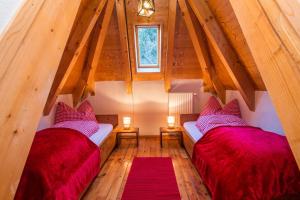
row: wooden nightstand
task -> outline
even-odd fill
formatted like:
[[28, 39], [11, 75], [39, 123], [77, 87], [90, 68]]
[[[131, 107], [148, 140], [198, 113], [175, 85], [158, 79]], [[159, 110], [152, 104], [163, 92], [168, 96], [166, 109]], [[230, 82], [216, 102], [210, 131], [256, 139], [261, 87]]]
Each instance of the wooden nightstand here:
[[170, 135], [173, 134], [171, 135], [176, 135], [177, 137], [177, 139], [178, 137], [180, 141], [180, 145], [183, 146], [183, 138], [182, 131], [181, 127], [168, 128], [164, 127], [160, 127], [160, 144], [162, 148], [162, 145], [163, 147], [162, 142], [163, 133], [166, 133]]
[[[113, 131], [116, 132], [117, 141], [117, 145], [118, 147], [120, 143], [120, 139], [125, 138], [134, 138], [136, 139], [136, 143], [138, 147], [139, 145], [139, 128], [134, 128], [134, 127], [127, 129], [126, 129], [122, 127], [118, 127]], [[133, 136], [130, 135], [134, 134], [133, 135]], [[121, 135], [123, 134], [124, 136]]]

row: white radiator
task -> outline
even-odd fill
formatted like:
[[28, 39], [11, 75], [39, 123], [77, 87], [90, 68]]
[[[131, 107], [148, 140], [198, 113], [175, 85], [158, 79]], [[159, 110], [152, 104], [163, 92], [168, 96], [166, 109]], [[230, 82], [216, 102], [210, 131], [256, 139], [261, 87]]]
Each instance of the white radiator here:
[[172, 115], [186, 114], [193, 113], [193, 93], [169, 93], [169, 114]]

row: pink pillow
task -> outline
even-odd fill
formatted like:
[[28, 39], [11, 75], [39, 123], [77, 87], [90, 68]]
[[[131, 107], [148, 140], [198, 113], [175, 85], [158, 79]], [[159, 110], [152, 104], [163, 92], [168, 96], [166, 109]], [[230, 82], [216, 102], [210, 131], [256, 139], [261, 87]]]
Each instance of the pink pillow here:
[[97, 120], [95, 116], [94, 110], [92, 106], [89, 102], [90, 101], [85, 100], [77, 109], [78, 112], [85, 113], [86, 119], [87, 120], [91, 120], [97, 122]]
[[206, 104], [202, 110], [200, 114], [200, 116], [209, 115], [214, 114], [221, 110], [222, 108], [218, 100], [213, 96], [211, 96]]
[[99, 130], [99, 125], [94, 121], [84, 121], [80, 120], [78, 121], [65, 121], [58, 123], [53, 126], [53, 128], [68, 128], [76, 130], [80, 132], [88, 137], [90, 137]]
[[211, 115], [201, 116], [199, 117], [196, 123], [196, 127], [199, 129], [202, 134], [206, 134], [209, 131], [215, 128], [225, 126], [248, 126], [246, 122], [239, 117], [238, 117], [234, 115], [227, 115], [213, 114], [215, 115]]
[[241, 118], [241, 114], [238, 100], [236, 99], [235, 99], [231, 101], [224, 106], [222, 110], [217, 113], [217, 114], [224, 115], [233, 115]]
[[54, 123], [56, 124], [65, 121], [76, 121], [80, 120], [89, 121], [93, 121], [97, 122], [96, 117], [95, 119], [95, 114], [85, 107], [87, 107], [85, 104], [81, 110], [87, 109], [85, 110], [87, 111], [80, 112], [77, 110], [73, 108], [62, 102], [59, 102], [57, 105], [56, 110]]

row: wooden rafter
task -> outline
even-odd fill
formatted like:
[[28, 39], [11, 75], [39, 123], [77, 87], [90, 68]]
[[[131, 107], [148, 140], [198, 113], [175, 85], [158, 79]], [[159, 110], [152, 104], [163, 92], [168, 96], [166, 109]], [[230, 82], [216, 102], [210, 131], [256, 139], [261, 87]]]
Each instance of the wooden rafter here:
[[66, 82], [77, 61], [82, 50], [86, 44], [91, 33], [104, 7], [107, 0], [101, 0], [99, 4], [99, 0], [93, 0], [89, 1], [87, 6], [84, 10], [82, 14], [78, 17], [78, 21], [73, 29], [73, 31], [65, 49], [64, 53], [57, 72], [45, 106], [44, 111], [44, 115], [50, 114], [49, 113], [62, 89]]
[[47, 97], [49, 91], [61, 58], [63, 54], [63, 49], [66, 44], [81, 1], [77, 0], [72, 1], [66, 0], [55, 1], [51, 0], [38, 1], [26, 0], [3, 34], [0, 38], [0, 92], [1, 96], [0, 111], [0, 122], [1, 126], [0, 137], [0, 157], [1, 161], [0, 170], [0, 199], [13, 199], [35, 134]]
[[222, 101], [224, 104], [226, 100], [226, 92], [224, 87], [218, 78], [216, 74], [216, 72], [211, 59], [209, 55], [208, 50], [207, 44], [205, 44], [205, 41], [198, 35], [200, 30], [196, 31], [190, 14], [185, 0], [178, 0], [179, 6], [181, 10], [182, 14], [192, 42], [200, 65], [202, 70], [203, 76], [203, 78], [205, 82], [208, 87], [212, 87], [214, 88], [209, 88], [210, 91], [214, 89], [216, 90], [217, 94]]
[[85, 68], [83, 70], [82, 76], [77, 85], [73, 93], [73, 103], [75, 107], [79, 102], [80, 102], [82, 98], [84, 98], [90, 93], [96, 93], [94, 92], [95, 84], [95, 74], [100, 61], [100, 58], [102, 50], [108, 29], [113, 11], [114, 10], [115, 0], [108, 0], [105, 11], [102, 23], [97, 25], [94, 30], [94, 33], [91, 39], [90, 46], [90, 47]]
[[245, 68], [240, 61], [237, 54], [232, 47], [226, 37], [207, 4], [204, 0], [188, 0], [189, 4], [194, 12], [203, 28], [205, 33], [223, 64], [227, 70], [236, 87], [239, 91], [244, 99], [250, 110], [255, 110], [255, 89], [252, 81], [247, 73]]
[[124, 0], [116, 0], [116, 7], [118, 23], [119, 30], [120, 36], [121, 49], [122, 57], [124, 64], [123, 68], [124, 68], [125, 76], [126, 88], [128, 94], [132, 93], [132, 75], [131, 68], [130, 57], [128, 41], [127, 23], [126, 18], [125, 5]]
[[177, 0], [169, 0], [169, 4], [168, 23], [168, 32], [167, 51], [167, 64], [165, 67], [164, 72], [165, 90], [168, 91], [170, 90], [171, 86], [171, 82], [172, 68], [174, 64], [174, 40], [175, 36], [176, 20], [177, 4]]
[[[299, 35], [295, 37], [289, 37], [290, 42], [286, 40], [287, 36], [291, 36], [289, 31], [283, 32], [279, 34], [273, 27], [279, 25], [275, 23], [283, 23], [283, 26], [290, 26], [285, 28], [288, 30], [296, 29], [295, 24], [288, 19], [288, 24], [282, 19], [283, 9], [271, 20], [266, 16], [266, 12], [268, 13], [269, 9], [267, 4], [263, 4], [264, 11], [257, 0], [247, 0], [243, 1], [235, 0], [230, 0], [231, 5], [237, 18], [256, 63], [259, 71], [272, 100], [282, 124], [287, 138], [298, 165], [300, 168], [300, 100], [300, 67], [296, 56], [293, 56], [297, 53], [296, 49], [292, 50], [288, 44], [295, 40], [299, 40]], [[288, 15], [295, 17], [298, 15], [291, 15], [293, 10], [296, 7], [291, 7], [288, 10]], [[295, 21], [300, 28], [299, 17]], [[285, 3], [297, 3], [291, 0]], [[276, 11], [274, 8], [272, 11]]]

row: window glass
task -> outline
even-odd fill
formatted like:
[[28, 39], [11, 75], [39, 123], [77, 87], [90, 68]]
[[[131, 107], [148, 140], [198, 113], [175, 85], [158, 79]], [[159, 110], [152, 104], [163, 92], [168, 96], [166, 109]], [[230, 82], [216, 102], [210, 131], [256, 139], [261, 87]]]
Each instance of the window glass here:
[[[138, 71], [139, 71], [139, 68], [149, 68], [147, 69], [141, 70], [141, 72], [157, 72], [157, 69], [161, 68], [160, 67], [160, 31], [159, 26], [136, 26], [136, 47]], [[155, 67], [155, 70], [151, 70], [151, 68], [154, 69]]]

